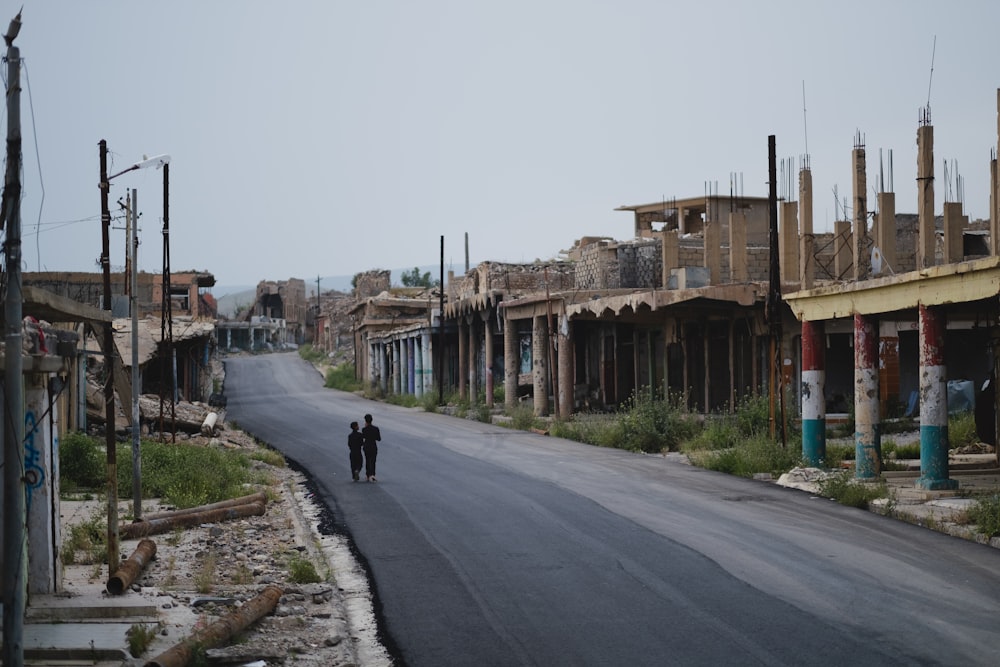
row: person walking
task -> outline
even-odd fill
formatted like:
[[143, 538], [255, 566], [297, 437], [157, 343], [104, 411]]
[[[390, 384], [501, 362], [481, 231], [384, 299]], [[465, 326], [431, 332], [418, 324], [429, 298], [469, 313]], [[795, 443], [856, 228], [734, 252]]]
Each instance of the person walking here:
[[348, 445], [350, 452], [350, 462], [352, 477], [354, 481], [359, 481], [360, 472], [363, 465], [363, 455], [364, 437], [359, 430], [358, 422], [355, 421], [350, 423], [351, 432], [348, 437]]
[[364, 442], [363, 449], [364, 453], [367, 481], [372, 482], [376, 482], [376, 461], [378, 450], [377, 443], [381, 440], [380, 429], [372, 424], [373, 419], [371, 413], [364, 416], [365, 425], [361, 432], [363, 436]]

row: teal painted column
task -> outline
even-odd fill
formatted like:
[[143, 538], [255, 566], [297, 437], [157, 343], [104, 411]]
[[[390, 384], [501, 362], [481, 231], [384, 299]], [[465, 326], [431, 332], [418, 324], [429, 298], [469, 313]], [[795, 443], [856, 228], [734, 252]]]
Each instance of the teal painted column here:
[[826, 457], [825, 388], [825, 327], [823, 322], [812, 322], [803, 320], [802, 325], [802, 457], [808, 465], [815, 467], [823, 466]]
[[945, 314], [938, 309], [919, 305], [920, 396], [920, 461], [921, 473], [915, 484], [917, 488], [929, 490], [948, 490], [958, 488], [958, 481], [949, 479], [948, 452], [947, 374], [944, 352]]

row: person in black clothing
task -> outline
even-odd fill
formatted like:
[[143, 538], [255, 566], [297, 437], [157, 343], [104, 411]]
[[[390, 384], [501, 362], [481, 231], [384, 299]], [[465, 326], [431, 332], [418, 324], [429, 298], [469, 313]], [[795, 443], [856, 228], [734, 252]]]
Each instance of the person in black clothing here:
[[370, 482], [376, 482], [375, 472], [376, 470], [376, 461], [378, 450], [377, 442], [381, 440], [380, 429], [372, 424], [373, 419], [371, 413], [364, 416], [365, 424], [362, 433], [364, 439], [364, 443], [363, 447], [365, 462], [367, 480]]
[[363, 462], [363, 457], [362, 452], [364, 444], [364, 437], [359, 430], [358, 422], [355, 421], [350, 424], [352, 430], [348, 437], [348, 445], [350, 452], [350, 463], [353, 481], [358, 481]]

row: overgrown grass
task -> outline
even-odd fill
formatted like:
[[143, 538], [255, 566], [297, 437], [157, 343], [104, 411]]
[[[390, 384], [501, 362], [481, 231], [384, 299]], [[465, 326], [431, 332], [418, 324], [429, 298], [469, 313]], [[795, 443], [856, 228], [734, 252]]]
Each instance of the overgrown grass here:
[[956, 448], [978, 443], [979, 439], [973, 413], [967, 411], [948, 416], [948, 434], [949, 448]]
[[315, 347], [311, 343], [307, 343], [299, 346], [298, 350], [300, 357], [311, 363], [323, 362], [327, 358], [325, 353], [321, 350]]
[[60, 482], [63, 492], [72, 492], [82, 489], [98, 489], [106, 486], [107, 465], [104, 447], [99, 441], [81, 432], [70, 432], [60, 440], [59, 447]]
[[296, 555], [288, 561], [289, 580], [295, 583], [300, 584], [315, 583], [320, 583], [322, 579], [316, 570], [314, 564], [309, 560]]
[[419, 400], [415, 395], [406, 393], [397, 394], [393, 393], [385, 397], [385, 402], [391, 404], [411, 408], [419, 405]]
[[819, 482], [821, 495], [835, 500], [844, 505], [863, 509], [867, 509], [871, 501], [880, 498], [888, 497], [888, 487], [884, 480], [877, 482], [858, 482], [850, 471], [844, 471]]
[[107, 558], [107, 518], [102, 509], [97, 511], [86, 521], [72, 526], [64, 540], [60, 553], [60, 560], [64, 565], [79, 564], [99, 564], [105, 562]]
[[157, 624], [142, 624], [134, 624], [128, 629], [126, 633], [128, 641], [129, 650], [132, 656], [137, 658], [144, 654], [158, 633], [160, 629]]
[[354, 364], [345, 362], [327, 369], [324, 386], [343, 391], [354, 392], [362, 389], [362, 383], [356, 379], [356, 372]]
[[[245, 495], [247, 485], [270, 485], [271, 481], [264, 472], [254, 470], [246, 454], [216, 447], [179, 443], [174, 444], [143, 440], [140, 444], [141, 468], [141, 489], [143, 498], [161, 498], [166, 502], [181, 508], [198, 506]], [[73, 442], [72, 447], [60, 447], [60, 463], [64, 488], [91, 486], [98, 480], [103, 485], [104, 479], [93, 480], [93, 459], [104, 461], [103, 445], [98, 439], [78, 433], [65, 437], [63, 442]], [[119, 497], [130, 497], [132, 486], [131, 445], [120, 443], [117, 454], [119, 464], [117, 468]], [[278, 454], [267, 455], [257, 453], [257, 457], [277, 461]]]
[[687, 454], [692, 463], [704, 468], [744, 477], [751, 477], [758, 473], [781, 474], [801, 464], [801, 449], [793, 446], [783, 446], [766, 435], [759, 435], [725, 448], [717, 449], [686, 449]]
[[1000, 536], [1000, 494], [992, 494], [978, 498], [968, 511], [968, 520], [976, 525], [978, 532], [988, 537]]

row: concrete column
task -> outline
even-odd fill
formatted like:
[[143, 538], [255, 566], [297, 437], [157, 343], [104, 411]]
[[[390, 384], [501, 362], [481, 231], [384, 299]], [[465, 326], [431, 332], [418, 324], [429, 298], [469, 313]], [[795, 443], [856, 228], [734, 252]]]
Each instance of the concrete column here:
[[558, 376], [559, 398], [558, 403], [560, 419], [567, 420], [572, 416], [574, 409], [574, 386], [575, 370], [573, 360], [574, 359], [572, 334], [572, 324], [568, 319], [560, 325], [560, 331], [558, 335]]
[[854, 314], [855, 397], [855, 415], [856, 477], [865, 481], [879, 478], [881, 471], [878, 376], [878, 330], [874, 317]]
[[409, 374], [409, 364], [410, 358], [408, 346], [408, 339], [404, 337], [398, 341], [400, 377], [399, 378], [399, 393], [404, 394], [410, 393]]
[[920, 404], [920, 429], [921, 473], [915, 484], [917, 488], [930, 490], [958, 489], [957, 481], [949, 479], [948, 458], [948, 444], [947, 374], [945, 360], [945, 313], [938, 308], [919, 305]]
[[479, 386], [478, 357], [479, 346], [478, 344], [476, 315], [474, 313], [469, 316], [468, 336], [469, 334], [468, 350], [469, 396], [470, 403], [476, 404], [478, 401]]
[[961, 202], [945, 202], [943, 208], [943, 225], [944, 229], [943, 263], [954, 263], [963, 261], [964, 257], [963, 239], [964, 219]]
[[493, 359], [494, 354], [493, 347], [494, 343], [493, 336], [493, 332], [490, 319], [490, 311], [487, 309], [484, 314], [486, 319], [483, 322], [484, 344], [484, 349], [485, 399], [486, 406], [490, 408], [494, 407], [494, 392]]
[[406, 341], [407, 355], [408, 362], [407, 367], [408, 393], [418, 395], [416, 384], [416, 352], [415, 339], [412, 337], [407, 337]]
[[853, 172], [853, 179], [854, 225], [852, 241], [853, 269], [853, 277], [855, 281], [870, 278], [870, 258], [868, 246], [866, 172], [866, 159], [865, 148], [859, 144], [852, 150]]
[[27, 522], [27, 535], [30, 551], [28, 562], [28, 593], [50, 594], [58, 591], [62, 581], [62, 566], [58, 556], [61, 547], [59, 489], [57, 472], [58, 440], [55, 428], [58, 409], [53, 402], [50, 411], [45, 374], [32, 374], [25, 377], [24, 408], [24, 481]]
[[844, 280], [852, 270], [853, 264], [853, 259], [851, 253], [852, 242], [851, 223], [848, 221], [834, 221], [834, 228], [835, 237], [834, 244], [834, 266], [835, 278], [839, 280]]
[[504, 352], [504, 400], [505, 408], [509, 410], [517, 405], [518, 380], [520, 357], [519, 336], [517, 330], [516, 321], [507, 316], [505, 308], [505, 315], [503, 336]]
[[422, 364], [421, 373], [423, 380], [424, 393], [430, 393], [434, 391], [434, 385], [435, 379], [433, 365], [433, 354], [432, 339], [430, 331], [425, 330], [421, 335]]
[[703, 257], [703, 263], [705, 267], [709, 269], [709, 280], [711, 285], [718, 285], [721, 281], [721, 234], [720, 223], [713, 221], [706, 221], [703, 237], [704, 248]]
[[918, 194], [918, 241], [916, 253], [916, 269], [919, 270], [936, 265], [936, 238], [934, 220], [934, 195], [933, 146], [933, 125], [927, 124], [919, 127], [917, 132], [918, 162], [917, 190]]
[[389, 392], [389, 364], [391, 359], [389, 346], [384, 342], [378, 343], [379, 355], [380, 390], [386, 394]]
[[897, 264], [896, 245], [896, 238], [895, 195], [891, 192], [882, 192], [877, 195], [878, 203], [878, 212], [875, 242], [881, 253], [883, 261], [882, 276], [890, 273], [889, 269], [895, 270]]
[[463, 316], [457, 316], [458, 330], [458, 365], [459, 399], [464, 400], [468, 398], [467, 386], [468, 366], [468, 356], [467, 347], [468, 337], [467, 326]]
[[799, 276], [799, 259], [798, 206], [797, 202], [783, 202], [780, 206], [779, 261], [781, 280], [785, 282], [798, 282]]
[[802, 320], [802, 441], [803, 459], [811, 466], [817, 467], [822, 465], [826, 458], [825, 383], [825, 326], [823, 321], [814, 322]]
[[403, 385], [402, 378], [404, 366], [401, 362], [401, 343], [398, 339], [391, 342], [392, 366], [392, 392], [398, 395], [403, 392]]
[[740, 212], [729, 213], [730, 275], [730, 282], [745, 283], [749, 280], [747, 250], [747, 225], [745, 213]]
[[671, 269], [678, 268], [679, 264], [679, 237], [678, 232], [664, 230], [662, 233], [662, 283], [664, 290], [668, 287]]
[[799, 249], [799, 268], [798, 273], [801, 289], [809, 289], [813, 287], [815, 270], [814, 261], [814, 244], [813, 221], [812, 186], [811, 168], [805, 167], [799, 171], [799, 216], [800, 226]]
[[549, 408], [548, 394], [549, 390], [547, 357], [548, 343], [548, 328], [545, 316], [535, 316], [533, 320], [532, 345], [532, 355], [534, 412], [536, 416], [543, 416], [548, 414]]
[[424, 360], [423, 341], [422, 335], [418, 334], [413, 340], [414, 394], [418, 398], [423, 396], [424, 392], [424, 385], [423, 364]]

